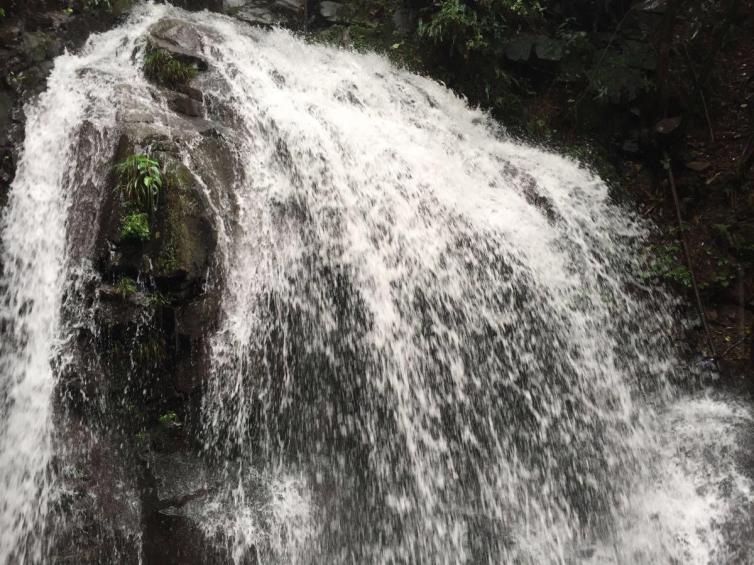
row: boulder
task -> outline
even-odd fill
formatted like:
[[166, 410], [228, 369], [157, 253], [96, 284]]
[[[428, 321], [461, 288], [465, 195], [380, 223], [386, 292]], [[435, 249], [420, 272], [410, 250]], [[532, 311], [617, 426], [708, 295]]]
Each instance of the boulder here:
[[339, 2], [335, 2], [326, 0], [321, 2], [319, 8], [320, 16], [326, 21], [330, 23], [339, 23], [343, 21], [344, 6]]
[[186, 22], [171, 18], [164, 18], [150, 28], [148, 41], [153, 48], [164, 50], [183, 62], [195, 65], [200, 70], [207, 70], [207, 63], [202, 54], [203, 48], [202, 36], [195, 27]]
[[281, 26], [288, 27], [292, 29], [299, 29], [304, 26], [306, 13], [306, 0], [226, 0], [226, 11], [241, 20], [250, 24], [264, 27]]

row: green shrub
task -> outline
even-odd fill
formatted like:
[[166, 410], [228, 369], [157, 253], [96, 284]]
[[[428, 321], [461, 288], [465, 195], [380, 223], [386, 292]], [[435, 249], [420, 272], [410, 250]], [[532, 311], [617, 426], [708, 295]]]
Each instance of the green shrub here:
[[645, 270], [638, 274], [642, 280], [660, 280], [678, 285], [684, 288], [691, 288], [692, 284], [691, 274], [687, 267], [682, 261], [682, 253], [680, 245], [676, 243], [669, 243], [649, 246], [645, 251], [645, 260], [646, 266]]
[[146, 77], [150, 80], [163, 86], [174, 87], [184, 84], [193, 78], [196, 74], [197, 70], [193, 65], [180, 61], [167, 51], [163, 49], [152, 49], [146, 52], [144, 63], [144, 72]]
[[116, 188], [125, 202], [138, 207], [142, 210], [151, 213], [155, 208], [159, 192], [163, 185], [163, 181], [159, 162], [144, 154], [130, 155], [114, 167], [118, 178], [118, 184]]
[[128, 241], [139, 242], [144, 242], [150, 239], [149, 217], [147, 213], [135, 211], [130, 211], [122, 218], [120, 233], [121, 238]]
[[435, 43], [447, 45], [451, 53], [456, 53], [466, 58], [475, 53], [499, 57], [502, 49], [510, 35], [511, 22], [525, 18], [537, 18], [541, 16], [542, 8], [537, 0], [489, 0], [482, 2], [472, 2], [465, 0], [443, 0], [435, 3], [426, 10], [418, 28], [418, 34], [422, 37], [429, 39]]
[[465, 56], [485, 46], [486, 40], [477, 12], [459, 0], [447, 0], [441, 3], [439, 11], [431, 16], [427, 22], [421, 21], [419, 27], [419, 35], [430, 39], [436, 43], [448, 43], [451, 50], [456, 51]]

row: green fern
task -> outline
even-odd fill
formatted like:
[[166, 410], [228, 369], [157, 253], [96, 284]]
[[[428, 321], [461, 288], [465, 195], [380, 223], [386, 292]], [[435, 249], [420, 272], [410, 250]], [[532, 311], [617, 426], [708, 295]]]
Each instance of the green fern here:
[[116, 188], [125, 202], [135, 205], [147, 212], [151, 213], [155, 209], [159, 193], [163, 186], [163, 181], [159, 162], [144, 154], [130, 155], [114, 167], [119, 181]]

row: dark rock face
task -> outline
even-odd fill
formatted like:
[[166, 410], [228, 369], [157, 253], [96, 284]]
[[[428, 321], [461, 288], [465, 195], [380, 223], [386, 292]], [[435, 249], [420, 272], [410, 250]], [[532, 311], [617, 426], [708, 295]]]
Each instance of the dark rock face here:
[[[80, 296], [71, 298], [88, 317], [88, 323], [68, 322], [78, 328], [70, 362], [61, 373], [59, 391], [61, 417], [59, 427], [66, 444], [66, 467], [73, 470], [60, 478], [72, 494], [58, 514], [66, 518], [51, 553], [73, 555], [76, 563], [129, 562], [141, 552], [146, 563], [228, 563], [224, 545], [207, 539], [195, 514], [182, 512], [183, 505], [208, 492], [198, 436], [201, 389], [209, 373], [209, 337], [213, 331], [220, 301], [208, 276], [214, 272], [217, 232], [208, 194], [223, 190], [222, 181], [234, 166], [220, 126], [204, 118], [200, 76], [172, 90], [155, 84], [154, 96], [165, 100], [168, 105], [144, 106], [134, 100], [120, 118], [114, 140], [107, 146], [95, 128], [84, 123], [80, 131], [76, 154], [85, 159], [93, 147], [112, 151], [106, 170], [129, 155], [145, 153], [160, 163], [163, 181], [154, 211], [149, 215], [150, 238], [143, 242], [124, 239], [120, 230], [129, 205], [116, 188], [120, 180], [114, 172], [107, 176], [104, 188], [80, 184], [69, 235], [72, 256], [78, 260], [91, 259], [96, 272], [80, 286]], [[192, 61], [201, 61], [202, 44], [196, 29], [169, 18], [153, 28], [148, 41]], [[191, 139], [191, 161], [201, 163], [201, 180], [183, 161]], [[169, 123], [171, 136], [154, 123]], [[95, 499], [86, 494], [104, 489]], [[91, 237], [91, 225], [96, 225], [96, 237]]]

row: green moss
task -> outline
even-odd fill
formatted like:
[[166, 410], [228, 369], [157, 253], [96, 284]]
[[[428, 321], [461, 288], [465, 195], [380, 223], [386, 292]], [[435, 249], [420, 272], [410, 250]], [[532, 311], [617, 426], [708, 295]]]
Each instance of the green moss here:
[[176, 87], [184, 84], [191, 80], [197, 73], [197, 69], [192, 65], [179, 60], [167, 51], [163, 49], [151, 49], [147, 51], [144, 60], [144, 72], [146, 77], [153, 82], [160, 85], [170, 87]]
[[184, 255], [190, 238], [185, 220], [191, 205], [186, 195], [191, 183], [191, 175], [187, 168], [177, 164], [166, 173], [167, 183], [171, 188], [170, 199], [161, 236], [162, 243], [156, 263], [157, 268], [162, 272], [169, 273], [175, 272], [181, 268], [181, 259]]
[[129, 211], [122, 219], [121, 224], [120, 235], [123, 240], [140, 243], [148, 241], [150, 237], [149, 218], [147, 213], [135, 211]]

